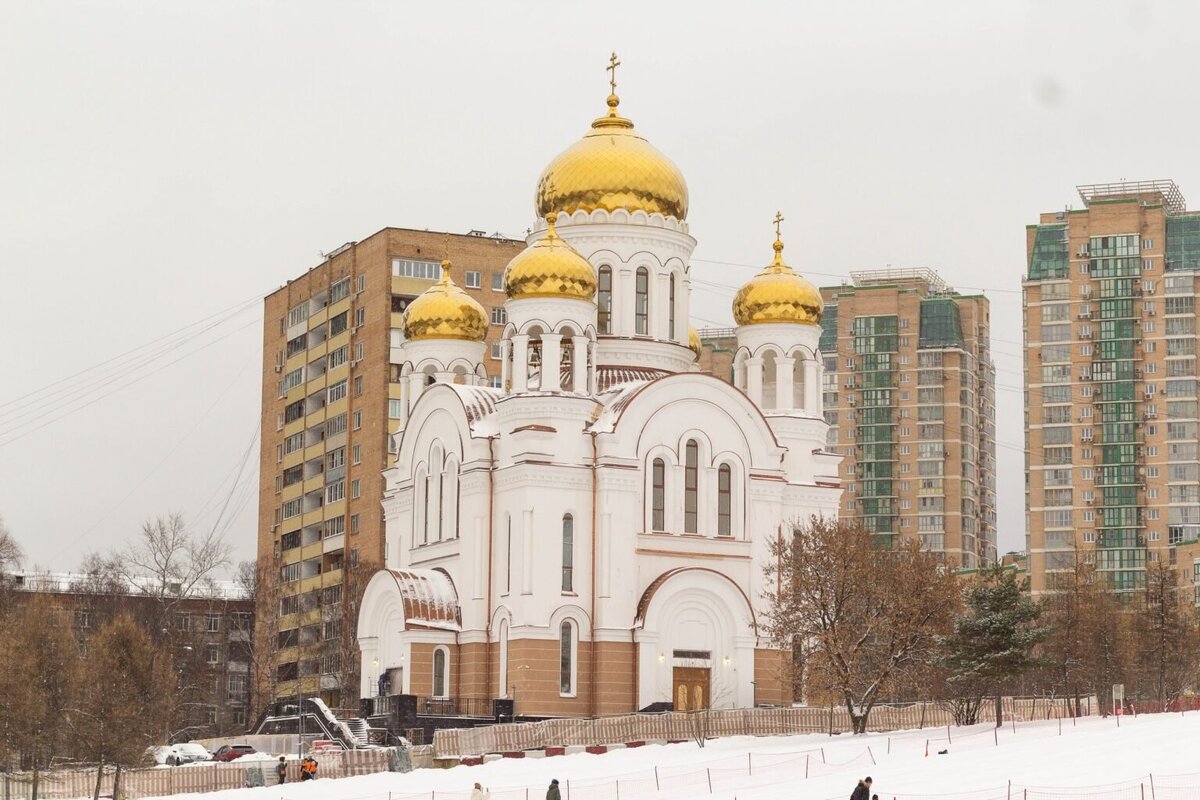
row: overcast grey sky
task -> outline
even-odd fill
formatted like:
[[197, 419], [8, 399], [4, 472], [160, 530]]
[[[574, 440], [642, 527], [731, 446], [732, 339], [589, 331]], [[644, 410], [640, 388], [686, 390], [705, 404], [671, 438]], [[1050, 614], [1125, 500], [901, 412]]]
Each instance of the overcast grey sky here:
[[[603, 111], [608, 52], [619, 52], [622, 111], [682, 168], [690, 185], [695, 277], [729, 288], [695, 290], [692, 308], [698, 326], [729, 323], [733, 290], [769, 259], [773, 213], [784, 210], [788, 261], [824, 286], [864, 268], [931, 266], [962, 289], [984, 288], [992, 300], [998, 391], [1001, 549], [1024, 546], [1019, 282], [1024, 268], [1024, 225], [1077, 199], [1074, 185], [1122, 179], [1173, 178], [1200, 200], [1196, 81], [1200, 4], [1103, 2], [797, 3], [561, 3], [57, 2], [0, 2], [0, 398], [0, 512], [37, 566], [75, 568], [84, 552], [121, 543], [149, 516], [178, 510], [197, 525], [227, 524], [239, 558], [253, 556], [257, 448], [237, 472], [258, 425], [261, 303], [256, 303], [81, 376], [74, 373], [261, 295], [319, 261], [318, 254], [387, 226], [520, 233], [531, 223], [534, 184], [543, 166]], [[36, 404], [18, 398], [58, 381]]]

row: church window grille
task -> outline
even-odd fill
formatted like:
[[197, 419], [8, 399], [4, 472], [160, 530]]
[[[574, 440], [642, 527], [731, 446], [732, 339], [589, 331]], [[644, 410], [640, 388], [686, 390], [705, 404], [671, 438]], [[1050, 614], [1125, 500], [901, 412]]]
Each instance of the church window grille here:
[[573, 695], [575, 682], [575, 660], [574, 655], [575, 633], [573, 623], [569, 620], [561, 622], [560, 629], [560, 695]]
[[640, 335], [646, 335], [648, 331], [649, 281], [649, 274], [647, 269], [643, 267], [636, 271], [635, 334]]
[[447, 686], [448, 684], [448, 654], [447, 649], [443, 647], [439, 647], [434, 651], [433, 664], [433, 696], [443, 698], [448, 696]]
[[666, 530], [665, 517], [665, 478], [666, 470], [665, 461], [660, 458], [654, 460], [652, 464], [652, 511], [651, 528], [655, 531], [662, 531]]
[[718, 471], [718, 535], [727, 536], [731, 535], [732, 507], [732, 470], [729, 464], [723, 464]]
[[562, 592], [573, 592], [573, 518], [572, 514], [565, 514], [562, 520]]
[[598, 275], [598, 290], [597, 299], [598, 307], [597, 322], [600, 334], [611, 334], [612, 302], [612, 268], [606, 265], [599, 268]]
[[685, 444], [684, 505], [684, 529], [686, 533], [696, 533], [698, 529], [698, 443], [694, 440], [690, 440]]

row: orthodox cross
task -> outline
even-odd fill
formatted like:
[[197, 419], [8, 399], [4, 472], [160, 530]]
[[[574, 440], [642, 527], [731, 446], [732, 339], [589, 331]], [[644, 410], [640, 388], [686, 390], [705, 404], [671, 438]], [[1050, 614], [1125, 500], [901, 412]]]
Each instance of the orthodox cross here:
[[774, 221], [776, 228], [776, 236], [778, 240], [781, 236], [781, 222], [784, 221], [784, 217], [782, 215], [778, 210], [775, 216]]
[[615, 76], [616, 67], [621, 65], [616, 53], [612, 52], [610, 59], [610, 64], [605, 70], [610, 72], [610, 85], [611, 93], [615, 95], [615, 89], [616, 85]]

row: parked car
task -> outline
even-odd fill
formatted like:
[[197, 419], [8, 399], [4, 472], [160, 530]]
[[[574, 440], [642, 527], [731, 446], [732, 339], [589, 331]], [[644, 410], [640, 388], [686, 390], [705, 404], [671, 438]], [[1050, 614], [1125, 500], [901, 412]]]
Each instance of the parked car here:
[[158, 746], [148, 748], [143, 758], [144, 763], [172, 766], [201, 762], [210, 761], [213, 757], [203, 746], [193, 743], [182, 743], [178, 744]]
[[180, 743], [172, 746], [173, 753], [169, 755], [166, 763], [170, 765], [179, 765], [212, 761], [212, 754], [200, 744], [194, 743]]
[[252, 746], [245, 744], [237, 744], [235, 745], [222, 745], [212, 756], [212, 760], [219, 762], [229, 762], [246, 755], [253, 754], [257, 752]]

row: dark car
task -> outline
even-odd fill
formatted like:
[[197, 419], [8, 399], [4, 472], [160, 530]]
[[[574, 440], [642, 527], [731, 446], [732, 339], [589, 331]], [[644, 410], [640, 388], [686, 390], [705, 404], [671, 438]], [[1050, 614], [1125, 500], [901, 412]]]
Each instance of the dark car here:
[[243, 744], [235, 745], [223, 745], [212, 755], [212, 760], [218, 762], [228, 762], [249, 754], [252, 754], [257, 752], [252, 746]]

